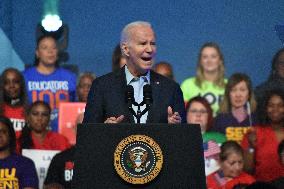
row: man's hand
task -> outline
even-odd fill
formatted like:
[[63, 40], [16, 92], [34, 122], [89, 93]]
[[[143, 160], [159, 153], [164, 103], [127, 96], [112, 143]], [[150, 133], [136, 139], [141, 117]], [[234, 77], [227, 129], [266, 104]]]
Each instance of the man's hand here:
[[172, 108], [169, 106], [168, 109], [168, 123], [171, 124], [176, 124], [181, 123], [181, 117], [178, 112], [173, 112]]
[[110, 117], [105, 120], [104, 123], [119, 123], [123, 121], [124, 117], [124, 115], [120, 115], [120, 116], [116, 118], [117, 117]]

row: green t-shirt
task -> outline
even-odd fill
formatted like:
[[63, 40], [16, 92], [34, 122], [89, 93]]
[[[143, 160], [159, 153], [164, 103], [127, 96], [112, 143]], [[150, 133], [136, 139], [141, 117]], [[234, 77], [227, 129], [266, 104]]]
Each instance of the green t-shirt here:
[[220, 145], [221, 144], [225, 142], [227, 140], [225, 135], [221, 133], [215, 132], [206, 132], [202, 135], [203, 141], [203, 142], [207, 142], [211, 140], [215, 142]]
[[[201, 96], [207, 99], [213, 110], [214, 115], [214, 117], [219, 109], [219, 103], [220, 103], [222, 99], [224, 94], [225, 88], [223, 87], [216, 86], [213, 82], [207, 81], [202, 82], [202, 84], [201, 88], [197, 86], [195, 82], [196, 78], [194, 77], [193, 77], [185, 80], [181, 85], [181, 89], [183, 93], [184, 101], [187, 102], [192, 98], [196, 96]], [[224, 81], [227, 82], [226, 78]]]

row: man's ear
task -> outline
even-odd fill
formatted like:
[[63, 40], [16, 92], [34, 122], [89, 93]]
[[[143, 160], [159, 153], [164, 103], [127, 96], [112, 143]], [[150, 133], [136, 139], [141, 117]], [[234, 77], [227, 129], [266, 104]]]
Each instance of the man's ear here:
[[129, 55], [129, 47], [127, 43], [125, 42], [124, 41], [121, 45], [121, 50], [122, 54], [126, 56], [127, 58]]

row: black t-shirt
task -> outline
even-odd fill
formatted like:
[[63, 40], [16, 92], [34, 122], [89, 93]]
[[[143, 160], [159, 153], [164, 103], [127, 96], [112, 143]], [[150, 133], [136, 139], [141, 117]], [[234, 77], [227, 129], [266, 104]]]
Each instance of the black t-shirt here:
[[62, 185], [63, 187], [67, 189], [71, 188], [71, 180], [72, 182], [74, 163], [75, 147], [72, 147], [60, 153], [55, 155], [50, 164], [46, 178], [44, 183], [45, 185], [53, 183], [57, 183]]

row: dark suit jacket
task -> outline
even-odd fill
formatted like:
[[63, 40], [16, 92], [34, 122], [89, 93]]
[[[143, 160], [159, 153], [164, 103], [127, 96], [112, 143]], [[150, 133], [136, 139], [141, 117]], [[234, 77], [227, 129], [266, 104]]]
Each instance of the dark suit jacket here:
[[[126, 86], [127, 88], [125, 72], [124, 67], [117, 72], [113, 72], [100, 77], [94, 80], [88, 96], [87, 105], [86, 105], [83, 123], [102, 123], [108, 118], [113, 116], [116, 117], [123, 115], [125, 116], [123, 122], [126, 123], [134, 123], [134, 119], [128, 108], [125, 95], [126, 95]], [[153, 103], [148, 113], [147, 123], [167, 123], [167, 116], [168, 118], [167, 109], [170, 105], [173, 109], [173, 111], [178, 111], [182, 118], [182, 123], [186, 123], [184, 103], [182, 92], [178, 84], [171, 80], [152, 71], [150, 73], [150, 82], [152, 90]]]

